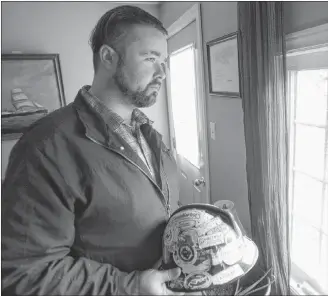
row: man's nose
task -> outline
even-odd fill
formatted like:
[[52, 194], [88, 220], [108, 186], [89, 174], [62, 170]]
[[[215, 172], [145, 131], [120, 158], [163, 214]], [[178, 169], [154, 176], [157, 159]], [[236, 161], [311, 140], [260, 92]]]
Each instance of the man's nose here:
[[156, 66], [156, 70], [154, 74], [154, 78], [164, 80], [166, 77], [166, 72], [165, 65], [157, 63]]

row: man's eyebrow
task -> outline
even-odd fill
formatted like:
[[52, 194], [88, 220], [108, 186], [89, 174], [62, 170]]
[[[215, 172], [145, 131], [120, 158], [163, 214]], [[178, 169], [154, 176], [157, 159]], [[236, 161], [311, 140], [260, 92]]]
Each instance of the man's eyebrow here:
[[[159, 57], [161, 57], [161, 54], [157, 51], [151, 50], [149, 51], [141, 52], [142, 57], [143, 56], [152, 55]], [[167, 58], [165, 58], [164, 60], [165, 64], [167, 62]]]
[[150, 50], [151, 51], [147, 51], [141, 52], [141, 55], [145, 56], [148, 55], [154, 55], [158, 57], [162, 56], [161, 55], [158, 51]]

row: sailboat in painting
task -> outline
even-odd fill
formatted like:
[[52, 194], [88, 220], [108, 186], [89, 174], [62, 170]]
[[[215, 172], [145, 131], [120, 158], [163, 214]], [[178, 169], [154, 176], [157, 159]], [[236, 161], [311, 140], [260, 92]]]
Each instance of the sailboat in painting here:
[[25, 131], [30, 125], [39, 119], [48, 114], [48, 110], [43, 106], [29, 99], [25, 93], [20, 88], [16, 88], [11, 90], [11, 103], [13, 107], [13, 110], [3, 110], [1, 113], [1, 122], [2, 126], [1, 130], [3, 135], [8, 134], [21, 133]]

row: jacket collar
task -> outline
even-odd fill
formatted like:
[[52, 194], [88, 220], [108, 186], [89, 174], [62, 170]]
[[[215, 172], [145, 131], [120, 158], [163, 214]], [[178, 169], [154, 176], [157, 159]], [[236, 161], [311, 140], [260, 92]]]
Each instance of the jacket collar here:
[[78, 118], [84, 127], [85, 129], [85, 134], [90, 137], [96, 140], [103, 145], [109, 145], [113, 144], [115, 138], [115, 134], [107, 128], [106, 123], [102, 119], [100, 115], [87, 105], [84, 99], [80, 89], [73, 103], [73, 106], [77, 112]]
[[[121, 146], [125, 147], [124, 152], [125, 156], [129, 157], [132, 161], [136, 163], [147, 171], [144, 163], [139, 158], [135, 156], [133, 152], [126, 144], [121, 137], [117, 134], [106, 124], [101, 116], [86, 103], [80, 90], [77, 95], [73, 103], [73, 105], [78, 115], [80, 121], [84, 127], [86, 136], [95, 140], [102, 145], [106, 146], [110, 148], [118, 151], [122, 154]], [[161, 157], [160, 155], [162, 146], [162, 135], [159, 133], [152, 127], [150, 121], [150, 124], [142, 124], [140, 127], [145, 137], [156, 157], [159, 162]]]

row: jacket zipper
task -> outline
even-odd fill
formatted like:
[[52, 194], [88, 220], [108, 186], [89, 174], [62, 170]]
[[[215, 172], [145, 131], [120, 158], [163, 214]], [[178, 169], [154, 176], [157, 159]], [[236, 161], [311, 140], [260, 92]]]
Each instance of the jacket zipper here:
[[162, 196], [162, 204], [163, 204], [167, 214], [169, 218], [170, 216], [170, 193], [169, 186], [167, 180], [167, 175], [166, 178], [166, 183], [168, 190], [168, 201], [166, 202], [165, 196], [160, 188], [148, 175], [145, 171], [134, 162], [123, 154], [99, 142], [86, 134], [86, 137], [93, 142], [105, 148], [118, 154], [135, 166], [146, 175], [149, 180], [154, 184], [161, 194]]

